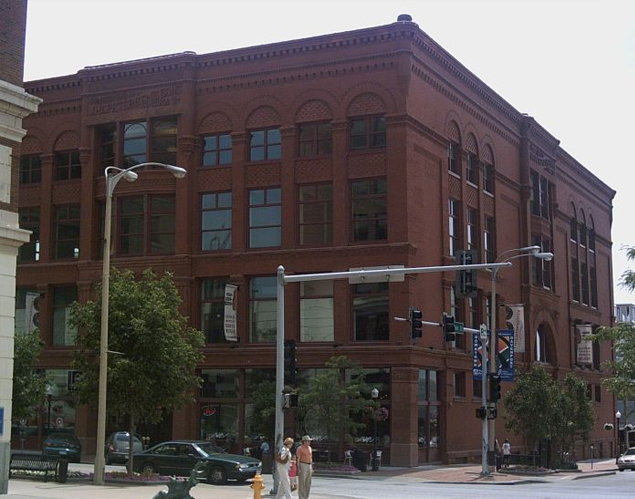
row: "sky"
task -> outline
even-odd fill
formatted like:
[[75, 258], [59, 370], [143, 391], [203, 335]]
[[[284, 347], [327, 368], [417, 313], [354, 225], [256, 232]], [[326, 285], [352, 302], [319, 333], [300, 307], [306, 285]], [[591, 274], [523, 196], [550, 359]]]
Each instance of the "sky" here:
[[635, 142], [635, 0], [230, 0], [28, 0], [25, 81], [73, 74], [85, 67], [187, 51], [201, 54], [394, 23], [398, 15], [407, 12], [422, 29], [517, 110], [530, 115], [560, 141], [560, 146], [615, 191], [612, 231], [615, 293], [615, 303], [635, 303], [635, 295], [616, 285], [625, 269], [635, 269], [635, 262], [628, 262], [623, 245], [635, 245], [632, 214], [635, 207], [635, 155], [630, 150]]

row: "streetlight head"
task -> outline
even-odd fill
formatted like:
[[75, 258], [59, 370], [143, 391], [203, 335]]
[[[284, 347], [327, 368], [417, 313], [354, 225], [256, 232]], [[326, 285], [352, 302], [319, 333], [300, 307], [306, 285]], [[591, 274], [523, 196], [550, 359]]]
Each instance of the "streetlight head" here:
[[379, 396], [379, 390], [377, 388], [373, 388], [371, 391], [371, 398], [373, 399], [377, 399]]
[[138, 175], [136, 172], [132, 171], [125, 171], [123, 177], [124, 178], [129, 182], [133, 182], [137, 180], [138, 179]]
[[553, 253], [549, 252], [537, 252], [532, 255], [536, 258], [546, 261], [552, 261], [554, 257]]
[[175, 178], [184, 178], [187, 172], [184, 168], [172, 165], [165, 165], [165, 168], [171, 172]]
[[616, 419], [620, 419], [622, 415], [620, 411], [618, 410], [615, 415]]
[[536, 254], [537, 253], [541, 250], [541, 247], [537, 245], [533, 245], [533, 246], [524, 247], [518, 249], [519, 252]]

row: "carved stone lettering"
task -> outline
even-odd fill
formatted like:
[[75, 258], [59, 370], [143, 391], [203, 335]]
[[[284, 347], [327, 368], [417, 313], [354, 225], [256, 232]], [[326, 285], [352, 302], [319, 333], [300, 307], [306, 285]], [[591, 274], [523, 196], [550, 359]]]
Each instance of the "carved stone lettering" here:
[[157, 90], [124, 92], [120, 94], [103, 97], [95, 99], [90, 105], [90, 115], [98, 115], [115, 113], [132, 109], [137, 109], [166, 106], [171, 106], [180, 103], [182, 90], [181, 85], [176, 85]]

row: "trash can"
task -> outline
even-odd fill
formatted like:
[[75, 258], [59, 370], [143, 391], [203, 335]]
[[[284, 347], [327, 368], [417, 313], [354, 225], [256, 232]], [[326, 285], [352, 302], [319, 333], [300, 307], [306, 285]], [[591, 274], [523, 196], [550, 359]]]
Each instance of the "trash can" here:
[[60, 459], [58, 463], [58, 482], [61, 483], [65, 483], [67, 482], [68, 472], [68, 460], [64, 459]]
[[371, 460], [372, 466], [372, 471], [378, 471], [380, 467], [381, 463], [382, 450], [377, 450], [372, 453], [372, 462]]
[[363, 472], [367, 471], [368, 457], [368, 453], [362, 450], [354, 450], [352, 458], [352, 465], [358, 469]]
[[274, 464], [273, 462], [272, 455], [270, 452], [264, 452], [261, 459], [262, 463], [262, 473], [265, 474], [265, 473], [270, 474], [272, 473]]

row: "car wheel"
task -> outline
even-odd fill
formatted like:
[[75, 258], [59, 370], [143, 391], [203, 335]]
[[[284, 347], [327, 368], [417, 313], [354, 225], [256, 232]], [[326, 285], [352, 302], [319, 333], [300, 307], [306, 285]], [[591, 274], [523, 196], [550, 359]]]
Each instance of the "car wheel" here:
[[210, 470], [208, 474], [208, 482], [217, 485], [222, 485], [226, 484], [227, 480], [227, 475], [224, 469], [218, 466], [213, 466]]
[[141, 470], [142, 475], [143, 474], [148, 475], [157, 473], [157, 470], [155, 466], [151, 464], [144, 464]]
[[619, 471], [622, 472], [625, 470], [623, 468], [619, 468]]

